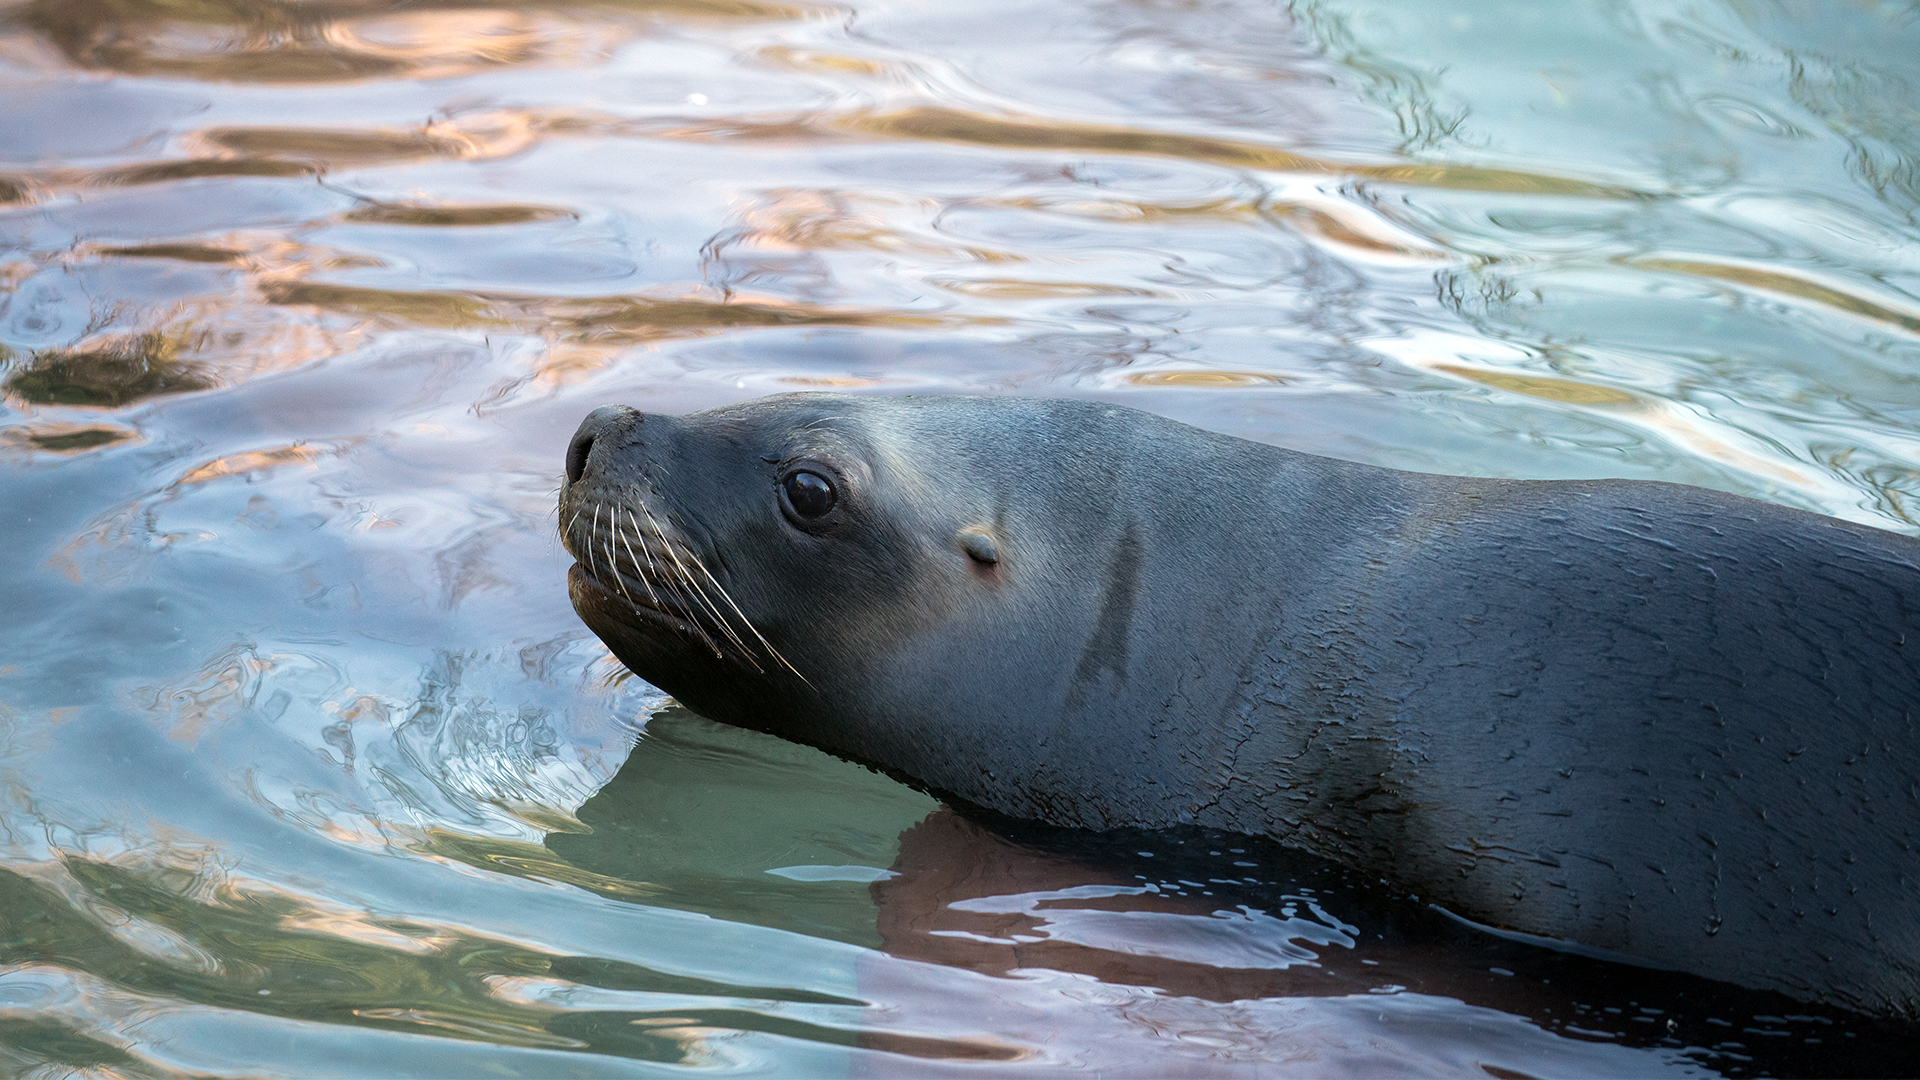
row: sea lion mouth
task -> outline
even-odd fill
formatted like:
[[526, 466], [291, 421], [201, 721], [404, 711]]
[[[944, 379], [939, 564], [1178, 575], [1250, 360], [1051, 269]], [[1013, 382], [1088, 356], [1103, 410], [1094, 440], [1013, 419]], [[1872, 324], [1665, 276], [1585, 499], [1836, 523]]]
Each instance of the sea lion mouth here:
[[756, 628], [694, 550], [641, 499], [630, 503], [589, 496], [569, 500], [569, 516], [560, 529], [564, 548], [577, 559], [569, 574], [570, 585], [595, 597], [599, 606], [656, 625], [701, 645], [717, 659], [739, 663], [763, 674], [770, 665], [799, 674]]
[[683, 610], [670, 610], [663, 605], [650, 604], [645, 594], [631, 591], [634, 587], [622, 581], [612, 587], [606, 584], [586, 562], [575, 562], [568, 572], [569, 585], [578, 607], [584, 594], [596, 609], [618, 613], [622, 622], [640, 622], [661, 628], [671, 633], [706, 644], [702, 629], [687, 617]]

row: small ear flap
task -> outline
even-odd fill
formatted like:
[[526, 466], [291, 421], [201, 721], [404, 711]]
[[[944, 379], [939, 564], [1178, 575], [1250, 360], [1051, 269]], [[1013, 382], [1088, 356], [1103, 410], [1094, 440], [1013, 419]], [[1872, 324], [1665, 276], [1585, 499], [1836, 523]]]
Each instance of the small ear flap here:
[[978, 563], [989, 566], [996, 565], [1000, 558], [996, 542], [991, 535], [984, 530], [976, 527], [963, 530], [959, 535], [959, 544], [968, 556]]

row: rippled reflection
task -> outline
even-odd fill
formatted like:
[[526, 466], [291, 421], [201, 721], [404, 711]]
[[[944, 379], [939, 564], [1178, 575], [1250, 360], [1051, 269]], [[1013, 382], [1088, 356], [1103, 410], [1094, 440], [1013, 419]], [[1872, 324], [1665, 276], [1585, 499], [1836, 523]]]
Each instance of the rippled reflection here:
[[607, 1073], [724, 1070], [790, 1075], [1896, 1074], [1911, 1068], [1913, 1033], [1713, 986], [1544, 953], [1459, 927], [1387, 887], [1263, 845], [1197, 834], [1087, 837], [968, 817], [883, 775], [683, 713], [622, 671], [571, 614], [552, 514], [562, 446], [585, 411], [610, 400], [673, 413], [796, 388], [1067, 394], [1131, 403], [1212, 428], [1335, 456], [1451, 473], [1659, 478], [1713, 486], [1896, 528], [1920, 529], [1920, 204], [1919, 23], [1906, 5], [1399, 2], [769, 3], [750, 1], [29, 0], [0, 10], [0, 607], [0, 1072], [144, 1075]]
[[231, 0], [34, 0], [15, 9], [10, 20], [40, 35], [77, 67], [137, 75], [273, 83], [327, 82], [373, 78], [444, 78], [504, 66], [590, 60], [616, 45], [621, 21], [631, 27], [650, 16], [701, 19], [791, 19], [822, 9], [739, 0], [622, 0], [587, 3], [561, 1], [493, 6], [463, 2], [370, 3], [353, 0], [291, 2]]
[[69, 405], [119, 407], [151, 396], [207, 389], [213, 381], [181, 362], [182, 343], [152, 332], [135, 338], [103, 342], [93, 348], [36, 352], [26, 363], [17, 365], [5, 384], [7, 391], [32, 405]]

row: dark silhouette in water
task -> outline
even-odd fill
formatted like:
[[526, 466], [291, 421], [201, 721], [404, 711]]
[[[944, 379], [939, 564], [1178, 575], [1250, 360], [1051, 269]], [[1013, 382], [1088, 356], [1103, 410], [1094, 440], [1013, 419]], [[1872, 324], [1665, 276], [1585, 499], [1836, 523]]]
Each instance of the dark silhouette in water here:
[[1195, 828], [1091, 834], [942, 809], [902, 834], [895, 877], [872, 885], [884, 947], [892, 955], [994, 974], [1057, 970], [1214, 1001], [1408, 992], [1452, 999], [1522, 1017], [1554, 1033], [1629, 1047], [1665, 1048], [1728, 1076], [1910, 1076], [1920, 1043], [1906, 1025], [1805, 1006], [1777, 993], [1743, 990], [1699, 977], [1597, 960], [1476, 931], [1379, 882], [1270, 843]]

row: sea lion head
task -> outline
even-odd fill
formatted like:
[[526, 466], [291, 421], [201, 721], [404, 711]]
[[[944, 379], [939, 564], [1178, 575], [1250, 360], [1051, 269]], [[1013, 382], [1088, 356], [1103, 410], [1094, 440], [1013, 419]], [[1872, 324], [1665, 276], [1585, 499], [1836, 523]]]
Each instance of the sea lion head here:
[[[570, 446], [559, 508], [561, 536], [576, 561], [569, 574], [570, 597], [582, 619], [630, 669], [703, 714], [873, 760], [917, 760], [956, 735], [897, 720], [943, 694], [942, 714], [962, 698], [991, 696], [995, 662], [1019, 666], [1031, 683], [1037, 656], [1066, 647], [1070, 666], [1085, 629], [1026, 609], [1050, 610], [1080, 589], [1088, 551], [1103, 551], [1104, 515], [1047, 512], [1064, 497], [1084, 504], [1112, 485], [1099, 463], [1113, 459], [1099, 428], [1102, 406], [1026, 399], [889, 398], [793, 393], [685, 416], [654, 415], [615, 405], [596, 409], [581, 425]], [[1027, 468], [1008, 449], [1024, 444], [1052, 446], [1043, 468]], [[1012, 701], [981, 700], [986, 712], [1017, 708]], [[897, 717], [891, 724], [867, 723], [882, 711]], [[875, 745], [875, 740], [917, 742], [911, 747]]]

